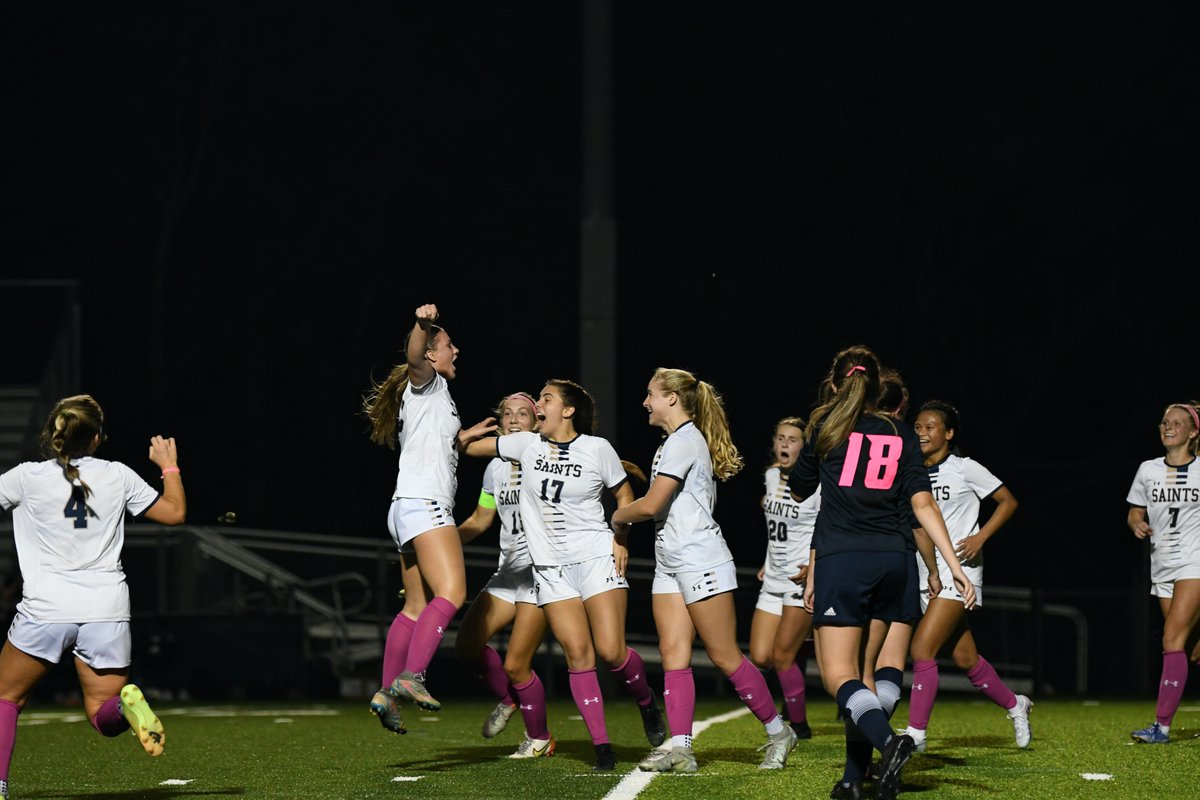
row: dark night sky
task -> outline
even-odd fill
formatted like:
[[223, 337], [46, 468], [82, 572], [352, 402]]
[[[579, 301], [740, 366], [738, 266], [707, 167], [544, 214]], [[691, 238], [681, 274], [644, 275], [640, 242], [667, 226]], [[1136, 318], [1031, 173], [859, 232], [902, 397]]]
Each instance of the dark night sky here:
[[[1195, 172], [1187, 158], [1197, 137], [1192, 27], [1156, 5], [972, 10], [953, 3], [822, 6], [615, 2], [615, 212], [618, 227], [619, 371], [618, 450], [646, 467], [658, 439], [639, 408], [646, 378], [657, 365], [689, 368], [725, 393], [734, 435], [751, 468], [723, 488], [718, 513], [742, 566], [761, 558], [760, 473], [774, 419], [809, 410], [816, 385], [838, 347], [865, 342], [907, 377], [915, 403], [938, 396], [963, 410], [963, 447], [1009, 483], [1022, 508], [988, 553], [995, 583], [1130, 586], [1144, 570], [1143, 554], [1123, 527], [1125, 493], [1140, 460], [1161, 454], [1154, 426], [1164, 404], [1200, 395], [1195, 378]], [[27, 4], [10, 10], [2, 45], [4, 95], [2, 241], [5, 277], [69, 277], [83, 280], [84, 387], [106, 405], [113, 437], [103, 454], [151, 472], [142, 443], [154, 431], [177, 436], [195, 523], [233, 509], [245, 526], [383, 536], [395, 457], [368, 443], [356, 408], [370, 377], [391, 365], [416, 305], [436, 301], [462, 353], [454, 394], [465, 419], [480, 418], [501, 394], [578, 374], [576, 304], [579, 265], [581, 61], [578, 3], [521, 8], [372, 5], [295, 8], [252, 2], [115, 7]], [[22, 379], [58, 314], [54, 302], [3, 297], [9, 380]], [[458, 516], [470, 513], [482, 464], [463, 465]]]

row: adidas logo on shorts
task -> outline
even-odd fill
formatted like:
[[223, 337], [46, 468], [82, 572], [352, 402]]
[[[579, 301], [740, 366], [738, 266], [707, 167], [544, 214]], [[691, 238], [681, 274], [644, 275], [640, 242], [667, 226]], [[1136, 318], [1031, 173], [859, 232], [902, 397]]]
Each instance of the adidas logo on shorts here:
[[835, 616], [838, 614], [832, 606], [822, 613], [825, 616]]

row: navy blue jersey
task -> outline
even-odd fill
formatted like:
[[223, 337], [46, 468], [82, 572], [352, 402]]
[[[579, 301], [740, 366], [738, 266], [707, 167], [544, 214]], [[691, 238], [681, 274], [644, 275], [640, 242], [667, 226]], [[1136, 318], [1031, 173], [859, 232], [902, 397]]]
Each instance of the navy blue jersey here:
[[911, 497], [918, 492], [932, 490], [916, 435], [912, 429], [875, 415], [863, 415], [848, 440], [828, 454], [824, 462], [818, 462], [812, 441], [807, 441], [789, 478], [792, 491], [801, 498], [810, 495], [820, 484], [822, 499], [813, 537], [813, 546], [819, 557], [846, 551], [911, 552], [912, 525]]

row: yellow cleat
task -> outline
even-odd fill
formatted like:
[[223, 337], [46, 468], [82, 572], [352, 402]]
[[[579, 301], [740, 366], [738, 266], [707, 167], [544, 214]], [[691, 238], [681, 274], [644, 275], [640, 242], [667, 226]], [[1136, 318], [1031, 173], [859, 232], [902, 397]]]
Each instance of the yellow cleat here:
[[120, 691], [122, 713], [147, 753], [152, 756], [158, 756], [163, 753], [165, 742], [165, 733], [162, 723], [149, 706], [142, 692], [136, 685], [128, 684]]

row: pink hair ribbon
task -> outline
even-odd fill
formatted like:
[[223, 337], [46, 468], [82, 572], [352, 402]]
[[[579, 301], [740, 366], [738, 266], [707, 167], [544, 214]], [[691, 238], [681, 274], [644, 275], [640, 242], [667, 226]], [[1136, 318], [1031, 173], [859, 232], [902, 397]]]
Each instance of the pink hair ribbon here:
[[856, 372], [866, 372], [866, 368], [861, 365], [857, 365], [850, 368], [845, 377], [849, 377]]

